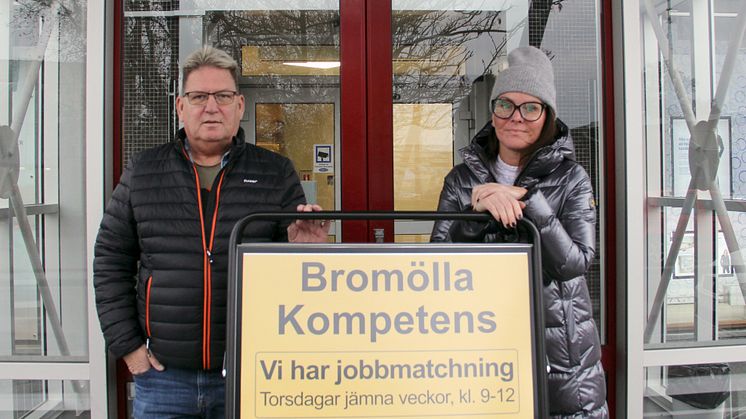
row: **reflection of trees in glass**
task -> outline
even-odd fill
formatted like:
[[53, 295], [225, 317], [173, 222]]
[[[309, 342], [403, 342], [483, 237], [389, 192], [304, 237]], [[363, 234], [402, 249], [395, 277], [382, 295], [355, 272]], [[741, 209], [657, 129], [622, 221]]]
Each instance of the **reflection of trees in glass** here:
[[[456, 102], [468, 92], [470, 82], [494, 65], [498, 52], [504, 49], [506, 38], [500, 12], [407, 11], [393, 13], [392, 26], [395, 96], [405, 102], [415, 94], [418, 102]], [[307, 10], [271, 11], [231, 11], [209, 12], [204, 19], [206, 42], [230, 52], [237, 60], [241, 60], [241, 48], [248, 45], [261, 47], [262, 59], [268, 61], [321, 60], [338, 59], [339, 43], [339, 11]], [[329, 85], [330, 76], [307, 76], [293, 77], [268, 74], [260, 80], [254, 79], [250, 82], [279, 87], [286, 91], [292, 91], [300, 85], [308, 87]], [[467, 61], [475, 58], [478, 64], [470, 61], [469, 66], [477, 66], [476, 74], [467, 76]]]
[[14, 47], [35, 47], [39, 40], [40, 22], [45, 23], [51, 20], [50, 12], [55, 4], [59, 5], [57, 19], [59, 26], [59, 31], [50, 35], [57, 40], [59, 51], [54, 51], [56, 60], [62, 62], [85, 62], [86, 44], [85, 28], [86, 8], [85, 3], [81, 0], [18, 0], [11, 3], [11, 11], [10, 24], [12, 43]]
[[564, 0], [532, 0], [529, 10], [529, 45], [540, 48], [543, 38], [548, 18], [551, 11], [555, 6], [558, 11], [562, 10]]
[[483, 74], [490, 72], [500, 53], [504, 50], [507, 37], [501, 12], [489, 11], [437, 11], [397, 11], [392, 16], [392, 36], [393, 42], [392, 57], [394, 61], [394, 98], [396, 102], [409, 103], [457, 103], [468, 93], [472, 81]]
[[[499, 56], [505, 53], [506, 40], [522, 29], [520, 24], [506, 32], [503, 11], [395, 11], [392, 16], [392, 57], [394, 61], [394, 101], [402, 103], [459, 103], [470, 91], [472, 82], [486, 73], [492, 72]], [[125, 42], [123, 71], [126, 138], [150, 138], [157, 142], [167, 141], [171, 134], [163, 131], [173, 127], [169, 93], [174, 90], [173, 82], [178, 79], [178, 18], [161, 16], [139, 17], [124, 17]], [[243, 46], [258, 46], [265, 61], [339, 60], [339, 12], [335, 10], [259, 10], [255, 11], [209, 11], [203, 16], [204, 43], [226, 50], [240, 62]], [[310, 94], [323, 94], [330, 87], [339, 87], [338, 76], [320, 75], [289, 76], [269, 74], [245, 80], [253, 87], [273, 87], [277, 89], [277, 100], [283, 101], [283, 95], [293, 95], [301, 89], [311, 89]], [[531, 6], [529, 20], [530, 32], [542, 37], [548, 14], [552, 7], [561, 7], [562, 0], [535, 0]], [[125, 11], [170, 11], [179, 9], [179, 1], [125, 0]]]
[[[507, 41], [525, 27], [520, 23], [510, 28], [506, 27], [504, 11], [457, 11], [436, 10], [432, 11], [397, 11], [392, 16], [393, 58], [395, 63], [394, 74], [394, 98], [396, 102], [457, 103], [469, 92], [473, 81], [487, 73], [495, 73], [494, 66], [499, 56], [507, 53], [505, 49]], [[528, 24], [530, 44], [539, 47], [543, 38], [548, 17], [552, 9], [561, 10], [564, 0], [533, 0], [529, 9]], [[406, 67], [405, 62], [419, 63]]]
[[[209, 12], [205, 15], [204, 22], [205, 43], [227, 51], [241, 64], [243, 46], [258, 46], [263, 61], [274, 62], [299, 61], [339, 61], [339, 12], [335, 10], [260, 10], [258, 11], [225, 11]], [[300, 88], [310, 89], [309, 95], [324, 97], [328, 87], [339, 87], [338, 76], [311, 75], [301, 76], [292, 76], [276, 74], [267, 74], [261, 77], [251, 77], [248, 82], [253, 86], [268, 86], [277, 88], [277, 100], [282, 101], [284, 97], [297, 93]]]
[[338, 52], [339, 42], [339, 11], [291, 10], [263, 10], [261, 11], [238, 11], [210, 12], [205, 17], [204, 23], [206, 38], [208, 43], [232, 53], [235, 58], [239, 59], [242, 46], [246, 45], [267, 46], [282, 46], [295, 47], [296, 59], [303, 59], [307, 54], [308, 46], [334, 46]]
[[[175, 127], [173, 111], [174, 94], [177, 88], [175, 84], [178, 79], [178, 17], [150, 16], [137, 17], [124, 15], [124, 39], [122, 77], [123, 111], [123, 142], [125, 146], [125, 160], [135, 152], [153, 145], [169, 141], [172, 137]], [[125, 2], [125, 11], [170, 11], [178, 8], [178, 1], [172, 2], [134, 0]]]

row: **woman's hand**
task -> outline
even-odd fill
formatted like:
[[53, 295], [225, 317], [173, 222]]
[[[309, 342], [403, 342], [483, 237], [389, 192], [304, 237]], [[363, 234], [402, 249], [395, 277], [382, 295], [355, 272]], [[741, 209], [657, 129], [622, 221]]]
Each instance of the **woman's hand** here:
[[522, 209], [525, 208], [525, 203], [519, 200], [528, 192], [525, 188], [495, 183], [487, 183], [475, 187], [472, 191], [471, 203], [474, 210], [480, 212], [489, 211], [491, 215], [505, 226], [514, 226], [523, 216]]

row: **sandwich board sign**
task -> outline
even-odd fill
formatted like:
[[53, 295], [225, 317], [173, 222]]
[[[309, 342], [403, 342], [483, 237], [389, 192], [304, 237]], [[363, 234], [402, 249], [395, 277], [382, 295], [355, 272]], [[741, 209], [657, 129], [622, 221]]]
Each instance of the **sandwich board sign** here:
[[437, 418], [445, 416], [479, 418], [532, 418], [546, 416], [541, 284], [534, 280], [538, 267], [530, 244], [428, 244], [424, 245], [368, 244], [318, 244], [300, 245], [263, 243], [238, 245], [236, 253], [236, 281], [229, 286], [229, 312], [227, 362], [227, 415], [234, 418]]

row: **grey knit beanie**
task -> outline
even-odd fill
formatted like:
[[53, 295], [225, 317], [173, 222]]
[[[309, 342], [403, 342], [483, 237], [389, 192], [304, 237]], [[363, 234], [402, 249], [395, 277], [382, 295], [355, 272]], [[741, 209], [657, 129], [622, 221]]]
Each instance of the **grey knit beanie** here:
[[535, 96], [554, 110], [555, 115], [557, 114], [556, 103], [556, 94], [552, 64], [546, 54], [541, 50], [531, 46], [526, 46], [515, 49], [508, 54], [508, 68], [498, 73], [496, 79], [490, 100], [494, 100], [502, 94], [508, 92], [520, 92]]

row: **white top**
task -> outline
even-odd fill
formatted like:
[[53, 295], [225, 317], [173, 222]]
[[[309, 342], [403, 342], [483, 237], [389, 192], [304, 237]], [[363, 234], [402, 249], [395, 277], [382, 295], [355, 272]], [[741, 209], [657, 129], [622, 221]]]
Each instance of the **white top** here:
[[519, 173], [519, 166], [513, 166], [505, 163], [498, 154], [495, 164], [495, 171], [497, 175], [497, 182], [504, 185], [513, 185]]

